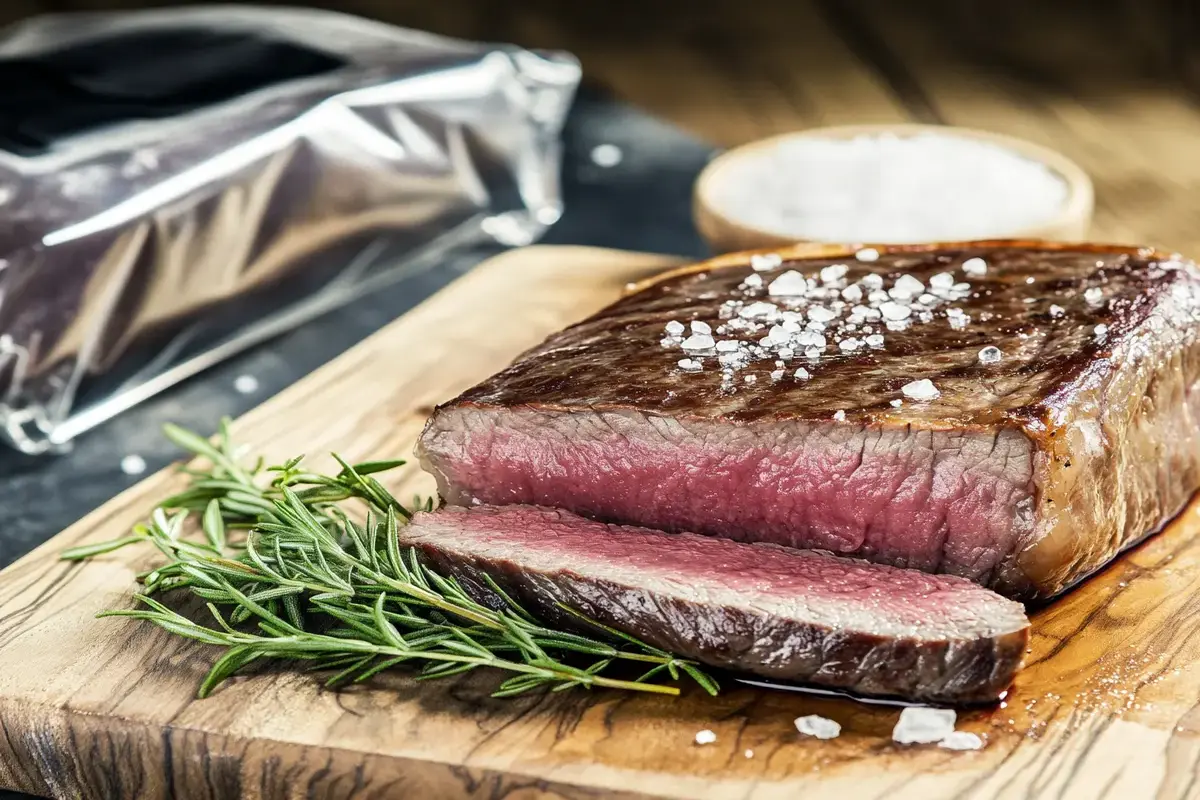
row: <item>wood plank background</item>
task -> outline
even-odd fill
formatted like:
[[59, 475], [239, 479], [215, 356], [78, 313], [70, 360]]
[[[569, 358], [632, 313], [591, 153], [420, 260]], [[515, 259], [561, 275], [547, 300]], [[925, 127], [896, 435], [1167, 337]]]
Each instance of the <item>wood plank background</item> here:
[[[1003, 3], [978, 0], [778, 0], [745, 3], [734, 0], [614, 0], [567, 3], [556, 0], [329, 0], [319, 5], [457, 36], [571, 50], [580, 57], [588, 80], [721, 146], [733, 145], [778, 132], [820, 125], [911, 120], [980, 127], [1023, 137], [1063, 150], [1092, 174], [1098, 187], [1094, 239], [1150, 244], [1200, 254], [1200, 205], [1194, 201], [1200, 182], [1200, 50], [1193, 44], [1200, 29], [1200, 4], [1190, 0], [1012, 0]], [[42, 10], [91, 10], [180, 4], [140, 0], [17, 0], [0, 5], [0, 20], [18, 18]]]

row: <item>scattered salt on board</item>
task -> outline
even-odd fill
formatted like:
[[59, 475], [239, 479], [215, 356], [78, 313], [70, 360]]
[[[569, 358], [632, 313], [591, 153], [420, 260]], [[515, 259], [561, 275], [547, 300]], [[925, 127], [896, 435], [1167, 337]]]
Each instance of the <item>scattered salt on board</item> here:
[[914, 707], [903, 708], [892, 735], [893, 741], [902, 744], [926, 744], [940, 742], [953, 733], [956, 720], [956, 712], [951, 709], [941, 709]]
[[836, 721], [816, 715], [809, 715], [796, 718], [794, 724], [799, 733], [819, 739], [826, 740], [838, 737], [841, 731], [841, 725]]

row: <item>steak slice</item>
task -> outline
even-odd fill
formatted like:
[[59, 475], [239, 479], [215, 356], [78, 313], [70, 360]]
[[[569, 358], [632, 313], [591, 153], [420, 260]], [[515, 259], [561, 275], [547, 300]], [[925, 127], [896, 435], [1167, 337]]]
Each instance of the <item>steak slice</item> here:
[[434, 412], [418, 449], [448, 503], [523, 503], [561, 507], [596, 519], [830, 551], [888, 564], [964, 576], [1014, 598], [1033, 599], [1058, 594], [1179, 513], [1200, 482], [1200, 278], [1194, 264], [1145, 249], [1041, 243], [986, 242], [866, 250], [804, 245], [772, 256], [736, 254], [665, 274], [593, 316], [549, 338], [505, 369]]
[[600, 523], [559, 510], [524, 506], [480, 506], [418, 514], [401, 532], [401, 544], [417, 547], [435, 565], [456, 576], [468, 592], [484, 603], [500, 602], [480, 576], [490, 575], [504, 591], [545, 618], [579, 627], [581, 621], [559, 609], [559, 603], [666, 650], [715, 667], [745, 671], [772, 678], [940, 702], [994, 701], [1010, 684], [1024, 654], [1030, 628], [1022, 607], [960, 577], [931, 575], [808, 551]]

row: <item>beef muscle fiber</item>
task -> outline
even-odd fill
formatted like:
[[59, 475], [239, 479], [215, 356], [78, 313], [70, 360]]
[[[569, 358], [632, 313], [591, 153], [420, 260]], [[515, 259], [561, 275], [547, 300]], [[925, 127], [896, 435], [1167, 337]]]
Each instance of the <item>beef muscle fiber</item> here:
[[994, 701], [1010, 683], [1021, 662], [1028, 638], [1028, 624], [1021, 606], [962, 578], [932, 575], [814, 552], [682, 533], [676, 534], [594, 522], [561, 510], [514, 505], [497, 507], [455, 508], [419, 514], [400, 533], [402, 545], [414, 546], [440, 569], [455, 576], [480, 601], [494, 604], [499, 600], [481, 577], [488, 574], [510, 595], [545, 618], [578, 627], [580, 620], [561, 611], [559, 603], [674, 653], [716, 667], [870, 693], [952, 703]]

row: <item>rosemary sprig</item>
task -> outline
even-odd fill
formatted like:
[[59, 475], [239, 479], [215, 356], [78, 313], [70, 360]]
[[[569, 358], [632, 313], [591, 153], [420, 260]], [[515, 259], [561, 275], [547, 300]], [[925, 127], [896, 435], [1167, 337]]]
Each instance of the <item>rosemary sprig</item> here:
[[[145, 619], [177, 635], [225, 648], [199, 689], [202, 697], [238, 671], [265, 660], [301, 661], [332, 673], [327, 686], [363, 681], [383, 670], [409, 663], [421, 666], [421, 678], [446, 677], [486, 666], [514, 673], [494, 694], [506, 697], [549, 686], [554, 692], [582, 685], [678, 695], [678, 687], [653, 681], [665, 674], [677, 681], [684, 674], [714, 695], [718, 684], [696, 665], [566, 609], [598, 634], [594, 637], [548, 627], [492, 582], [500, 609], [476, 602], [454, 578], [439, 574], [399, 544], [399, 529], [413, 514], [372, 476], [403, 465], [403, 460], [349, 464], [336, 456], [341, 471], [329, 476], [305, 470], [300, 457], [264, 470], [261, 459], [251, 467], [243, 466], [224, 422], [214, 443], [173, 425], [165, 433], [176, 444], [208, 462], [207, 468], [185, 470], [192, 477], [186, 490], [165, 500], [127, 537], [64, 551], [63, 559], [88, 559], [131, 544], [149, 542], [163, 554], [164, 563], [140, 575], [139, 607], [100, 614]], [[155, 597], [171, 590], [203, 599], [214, 622], [202, 625]], [[639, 678], [625, 679], [605, 674], [613, 664], [640, 662], [645, 670]], [[365, 520], [354, 521], [343, 505], [352, 500], [366, 505]], [[196, 521], [201, 535], [184, 535]], [[412, 507], [432, 509], [431, 499]]]

